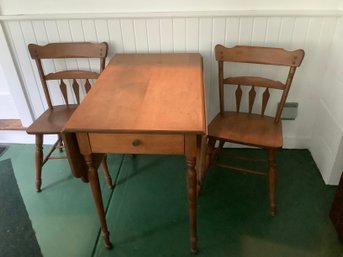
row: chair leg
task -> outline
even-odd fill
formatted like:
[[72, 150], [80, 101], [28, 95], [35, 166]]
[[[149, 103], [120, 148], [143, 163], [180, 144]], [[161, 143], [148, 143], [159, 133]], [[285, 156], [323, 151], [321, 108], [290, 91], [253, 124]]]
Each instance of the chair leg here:
[[201, 187], [201, 185], [205, 175], [205, 170], [206, 166], [205, 161], [207, 145], [207, 139], [206, 135], [203, 135], [202, 137], [198, 139], [198, 149], [196, 165], [197, 179], [197, 195], [198, 197]]
[[215, 152], [214, 151], [213, 160], [216, 160], [219, 156], [221, 153], [223, 149], [223, 147], [225, 143], [225, 141], [223, 140], [219, 140], [219, 145]]
[[205, 170], [207, 170], [210, 165], [212, 164], [213, 160], [213, 154], [214, 148], [216, 141], [216, 139], [210, 137], [208, 142], [208, 146], [206, 150], [205, 166]]
[[105, 179], [106, 183], [108, 187], [108, 188], [112, 189], [113, 187], [112, 179], [109, 173], [109, 172], [106, 160], [107, 160], [107, 156], [106, 154], [101, 163], [101, 165]]
[[197, 195], [199, 195], [200, 194], [201, 186], [207, 174], [209, 166], [210, 166], [212, 162], [212, 158], [214, 146], [216, 142], [217, 141], [213, 138], [209, 138], [209, 140], [206, 147], [205, 148], [205, 157], [203, 161], [204, 163], [202, 166], [201, 178], [198, 182], [199, 185], [197, 189]]
[[274, 216], [275, 216], [276, 212], [276, 175], [277, 171], [276, 160], [276, 150], [274, 149], [268, 149], [268, 177], [269, 189], [270, 207], [271, 215]]
[[41, 192], [41, 186], [42, 182], [41, 177], [43, 162], [43, 146], [42, 148], [43, 142], [43, 135], [41, 134], [36, 134], [35, 139], [36, 150], [35, 153], [36, 174], [36, 178], [35, 182], [36, 192]]
[[61, 135], [59, 133], [58, 137], [58, 141], [59, 139], [57, 146], [59, 148], [59, 152], [62, 153], [63, 151], [63, 145], [64, 147], [63, 142]]

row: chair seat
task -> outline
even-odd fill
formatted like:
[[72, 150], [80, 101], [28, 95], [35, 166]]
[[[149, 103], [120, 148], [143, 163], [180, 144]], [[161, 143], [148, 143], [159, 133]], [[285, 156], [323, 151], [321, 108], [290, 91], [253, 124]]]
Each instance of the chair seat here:
[[230, 142], [268, 148], [279, 148], [283, 146], [282, 127], [281, 122], [275, 125], [274, 118], [271, 117], [254, 114], [231, 112], [224, 112], [223, 116], [219, 113], [211, 122], [208, 129], [208, 136], [223, 139]]
[[77, 106], [78, 105], [61, 105], [59, 106], [54, 106], [53, 110], [48, 109], [38, 118], [33, 122], [27, 130], [28, 135], [29, 134], [57, 134], [61, 132], [64, 127], [65, 124], [69, 119], [72, 114], [75, 110]]

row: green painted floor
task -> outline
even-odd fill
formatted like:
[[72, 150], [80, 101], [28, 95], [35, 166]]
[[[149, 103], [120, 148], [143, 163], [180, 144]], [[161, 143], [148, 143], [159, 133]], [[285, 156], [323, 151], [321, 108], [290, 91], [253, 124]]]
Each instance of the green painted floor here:
[[[127, 155], [109, 155], [108, 162], [112, 177], [117, 182], [114, 191], [108, 190], [101, 176], [103, 197], [107, 210], [107, 219], [114, 249], [106, 250], [98, 239], [99, 231], [98, 220], [88, 184], [72, 178], [66, 160], [53, 160], [48, 162], [44, 169], [42, 193], [34, 192], [34, 145], [10, 145], [9, 149], [1, 156], [0, 160], [11, 158], [16, 178], [40, 246], [44, 257], [61, 256], [71, 257], [114, 256], [118, 257], [155, 256], [192, 256], [190, 249], [184, 158], [179, 156], [139, 155], [134, 157]], [[336, 188], [324, 184], [308, 150], [283, 150], [278, 153], [279, 172], [278, 177], [278, 214], [274, 217], [269, 216], [266, 177], [231, 172], [220, 168], [211, 168], [205, 181], [198, 204], [198, 220], [199, 256], [222, 257], [220, 256], [245, 257], [255, 256], [330, 257], [343, 256], [343, 247], [328, 217], [329, 210]], [[236, 149], [232, 151], [250, 154], [264, 155], [262, 151], [256, 150]], [[228, 161], [225, 157], [221, 162]]]

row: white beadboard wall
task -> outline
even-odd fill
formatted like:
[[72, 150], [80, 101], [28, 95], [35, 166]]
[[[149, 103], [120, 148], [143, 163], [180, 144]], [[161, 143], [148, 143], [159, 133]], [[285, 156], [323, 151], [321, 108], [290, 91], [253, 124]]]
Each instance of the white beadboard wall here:
[[[46, 103], [34, 62], [30, 59], [27, 47], [29, 43], [45, 44], [51, 42], [80, 41], [105, 41], [109, 43], [110, 47], [109, 57], [116, 53], [149, 52], [200, 52], [204, 58], [208, 118], [209, 122], [218, 110], [217, 67], [213, 53], [214, 46], [219, 43], [229, 46], [240, 44], [270, 46], [286, 48], [291, 50], [301, 48], [305, 50], [306, 54], [302, 65], [298, 70], [288, 100], [299, 103], [299, 110], [297, 119], [293, 121], [283, 121], [284, 127], [285, 147], [292, 148], [307, 148], [316, 115], [313, 111], [314, 99], [318, 99], [318, 89], [321, 83], [321, 72], [325, 65], [335, 31], [336, 25], [341, 13], [337, 12], [318, 12], [314, 13], [302, 12], [286, 13], [269, 11], [267, 12], [228, 12], [216, 13], [210, 12], [177, 14], [133, 13], [128, 16], [124, 14], [78, 14], [6, 16], [2, 16], [3, 24], [16, 66], [26, 95], [34, 117], [38, 117], [46, 108]], [[92, 65], [92, 62], [81, 62], [75, 61], [70, 63], [56, 62], [49, 63], [49, 69], [55, 69], [66, 65], [70, 67], [79, 67], [83, 65]], [[61, 96], [52, 100], [56, 102], [63, 101]]]
[[[49, 42], [80, 41], [107, 41], [110, 46], [109, 57], [116, 53], [154, 52], [200, 52], [204, 58], [208, 121], [218, 112], [217, 68], [213, 53], [214, 46], [219, 43], [229, 46], [240, 44], [282, 47], [288, 49], [304, 49], [306, 53], [304, 61], [297, 73], [290, 93], [288, 101], [299, 102], [299, 113], [296, 121], [284, 121], [285, 146], [295, 148], [306, 147], [315, 116], [312, 110], [313, 100], [318, 98], [317, 90], [320, 85], [321, 71], [325, 65], [335, 31], [338, 15], [302, 15], [298, 13], [294, 15], [281, 15], [269, 13], [268, 15], [233, 15], [229, 13], [217, 16], [203, 13], [198, 16], [194, 14], [180, 16], [154, 15], [150, 18], [148, 14], [126, 17], [105, 15], [60, 15], [44, 16], [34, 15], [23, 17], [4, 19], [3, 23], [16, 64], [34, 116], [38, 117], [46, 107], [44, 96], [34, 62], [30, 58], [26, 47], [30, 43], [45, 44]], [[54, 62], [49, 65], [51, 69], [64, 65], [73, 66], [91, 65], [91, 62], [81, 63], [76, 61], [69, 63]], [[62, 101], [62, 97], [54, 99], [55, 102]]]
[[[342, 12], [336, 11], [224, 11], [218, 12], [153, 13], [79, 14], [64, 14], [0, 16], [6, 37], [7, 43], [10, 48], [21, 86], [23, 90], [34, 117], [38, 117], [47, 107], [34, 62], [30, 59], [27, 47], [29, 43], [45, 44], [51, 42], [90, 41], [107, 41], [110, 47], [109, 58], [116, 53], [148, 52], [152, 53], [167, 52], [200, 52], [204, 58], [205, 81], [208, 121], [218, 112], [217, 66], [213, 53], [214, 46], [219, 43], [228, 46], [239, 44], [281, 47], [291, 50], [301, 48], [305, 50], [305, 58], [296, 75], [287, 101], [299, 103], [298, 117], [293, 121], [283, 121], [285, 148], [309, 148], [327, 184], [337, 184], [342, 164], [338, 155], [343, 151], [343, 145], [341, 124], [334, 121], [340, 121], [339, 99], [334, 97], [335, 93], [325, 93], [327, 85], [332, 83], [338, 87], [340, 83], [336, 83], [338, 68], [330, 69], [330, 64], [336, 57], [341, 48], [339, 45], [342, 25]], [[33, 137], [21, 132], [11, 132], [4, 135], [0, 134], [0, 140], [5, 138], [5, 142], [33, 143]], [[54, 70], [65, 66], [77, 68], [96, 65], [91, 61], [75, 61], [70, 62], [56, 61], [48, 63], [48, 69]], [[277, 70], [272, 70], [274, 78], [285, 74]], [[63, 97], [55, 97], [53, 102], [61, 102]], [[238, 73], [239, 68], [230, 67], [234, 73]], [[257, 69], [252, 72], [265, 73], [261, 70]], [[331, 97], [329, 102], [325, 101], [325, 96]], [[20, 114], [22, 121], [27, 116]], [[53, 142], [53, 137], [44, 142]]]
[[318, 118], [315, 121], [312, 132], [312, 136], [309, 142], [309, 146], [308, 146], [321, 174], [323, 179], [326, 184], [337, 185], [341, 176], [343, 167], [343, 160], [342, 156], [343, 152], [343, 131], [341, 125], [337, 121], [336, 117], [334, 117], [332, 112], [325, 103], [321, 98], [318, 102], [318, 106], [314, 109]]
[[342, 49], [343, 41], [343, 19], [339, 19], [336, 32], [333, 41], [329, 57], [328, 56], [329, 62], [326, 68], [321, 74], [323, 75], [322, 85], [318, 91], [319, 99], [314, 109], [316, 116], [316, 120], [313, 127], [312, 136], [310, 140], [309, 148], [326, 184], [337, 184], [341, 176], [343, 168], [343, 107], [342, 103], [343, 93], [343, 75], [342, 71], [343, 67], [343, 53]]

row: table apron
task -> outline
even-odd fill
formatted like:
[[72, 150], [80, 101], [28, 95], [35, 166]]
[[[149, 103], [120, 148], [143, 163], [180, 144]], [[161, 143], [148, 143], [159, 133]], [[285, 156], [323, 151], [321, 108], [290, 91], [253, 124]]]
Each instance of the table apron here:
[[88, 137], [92, 153], [117, 153], [140, 154], [185, 154], [185, 135], [181, 134], [130, 134], [120, 133], [116, 134], [112, 133], [88, 133]]

